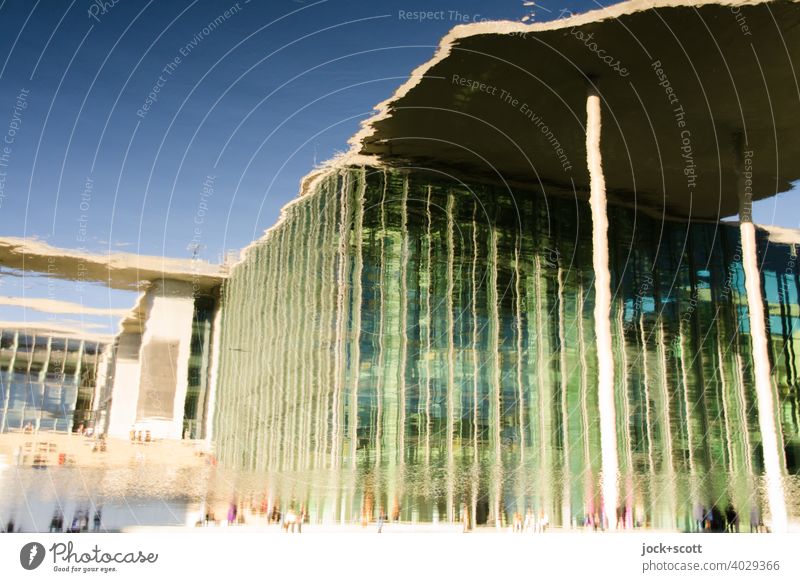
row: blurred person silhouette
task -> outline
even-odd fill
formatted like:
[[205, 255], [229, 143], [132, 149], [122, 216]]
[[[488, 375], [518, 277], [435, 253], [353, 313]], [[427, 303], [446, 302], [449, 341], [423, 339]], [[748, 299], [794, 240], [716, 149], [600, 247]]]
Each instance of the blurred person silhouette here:
[[712, 505], [711, 509], [706, 513], [705, 522], [705, 531], [712, 533], [720, 533], [725, 531], [725, 521], [723, 515], [718, 506]]
[[705, 528], [705, 522], [706, 510], [704, 506], [698, 503], [693, 507], [694, 532], [697, 533], [703, 532]]
[[238, 506], [237, 512], [236, 523], [239, 525], [245, 525], [245, 506], [244, 502], [240, 502]]
[[725, 514], [727, 524], [727, 531], [731, 533], [739, 533], [740, 529], [739, 516], [731, 502], [729, 503], [726, 509]]
[[616, 507], [616, 529], [626, 529], [626, 509], [624, 505]]
[[378, 526], [377, 533], [382, 533], [382, 529], [387, 517], [383, 507], [381, 507], [379, 511], [379, 514], [377, 524]]
[[545, 532], [549, 526], [549, 517], [547, 513], [544, 509], [541, 509], [539, 519], [539, 531], [543, 533]]
[[101, 508], [97, 507], [95, 511], [93, 521], [93, 527], [94, 531], [100, 531], [102, 519]]
[[512, 531], [515, 533], [522, 533], [522, 517], [519, 511], [517, 511], [513, 514], [512, 523]]
[[646, 516], [645, 511], [643, 505], [637, 505], [635, 508], [634, 521], [634, 526], [636, 528], [645, 526], [646, 522]]
[[63, 529], [63, 515], [60, 509], [57, 508], [54, 513], [50, 525], [49, 533], [61, 533]]
[[291, 533], [294, 533], [294, 531], [297, 519], [297, 516], [293, 506], [292, 505], [286, 514], [284, 523], [283, 527], [287, 534], [291, 528]]
[[235, 501], [230, 501], [227, 517], [227, 522], [229, 526], [234, 524], [236, 521], [238, 510]]
[[760, 533], [764, 525], [762, 519], [761, 508], [757, 502], [751, 506], [750, 513], [750, 533]]
[[472, 527], [471, 520], [471, 512], [469, 507], [465, 502], [462, 506], [462, 514], [463, 532], [467, 532], [471, 531]]
[[80, 525], [81, 521], [80, 510], [76, 510], [73, 516], [70, 526], [67, 531], [67, 533], [80, 533]]
[[526, 512], [524, 523], [524, 529], [526, 533], [531, 533], [534, 529], [536, 520], [532, 508], [528, 508]]

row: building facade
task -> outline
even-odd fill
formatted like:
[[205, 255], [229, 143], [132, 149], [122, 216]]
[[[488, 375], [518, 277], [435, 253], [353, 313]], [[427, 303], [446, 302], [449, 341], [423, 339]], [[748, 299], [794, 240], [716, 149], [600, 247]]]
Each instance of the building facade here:
[[[214, 424], [215, 449], [221, 463], [264, 476], [275, 499], [306, 505], [316, 519], [350, 519], [383, 510], [403, 520], [461, 520], [466, 511], [474, 523], [503, 523], [515, 512], [545, 512], [552, 523], [570, 525], [602, 514], [602, 475], [595, 343], [591, 215], [585, 197], [545, 197], [540, 191], [443, 180], [426, 174], [365, 167], [335, 168], [317, 180], [305, 195], [286, 208], [282, 221], [248, 251], [223, 286], [220, 360]], [[739, 230], [735, 224], [663, 220], [629, 208], [609, 206], [609, 233], [618, 469], [619, 520], [663, 527], [689, 527], [694, 505], [733, 505], [744, 514], [763, 505], [763, 461]], [[796, 485], [800, 442], [797, 369], [798, 289], [797, 243], [772, 242], [769, 232], [757, 231], [776, 406], [774, 412], [786, 478]]]
[[104, 391], [103, 406], [106, 411], [104, 432], [117, 438], [172, 439], [207, 439], [207, 424], [211, 386], [212, 339], [214, 319], [218, 316], [218, 288], [206, 286], [200, 290], [193, 282], [161, 279], [153, 282], [141, 297], [131, 316], [122, 322], [122, 330], [113, 343], [113, 369]]
[[[25, 410], [23, 416], [43, 410], [40, 401], [25, 406], [17, 393], [25, 383], [49, 384], [52, 370], [61, 362], [66, 389], [77, 383], [81, 388], [76, 405], [82, 416], [70, 426], [91, 426], [94, 434], [126, 439], [172, 439], [209, 440], [208, 423], [213, 395], [213, 359], [216, 321], [219, 317], [219, 289], [227, 268], [198, 259], [181, 259], [117, 253], [102, 255], [52, 247], [40, 241], [10, 237], [0, 239], [0, 265], [17, 272], [39, 272], [60, 280], [102, 283], [110, 288], [138, 292], [138, 298], [131, 311], [108, 309], [98, 310], [119, 321], [119, 331], [114, 335], [104, 335], [102, 342], [58, 337], [58, 332], [30, 333], [25, 331], [3, 330], [1, 363], [4, 382], [16, 385], [8, 410]], [[54, 306], [43, 301], [14, 299], [13, 304], [34, 310], [53, 310]], [[83, 306], [62, 301], [54, 307], [69, 313], [83, 314]], [[104, 353], [102, 364], [89, 358]], [[17, 426], [19, 419], [12, 414], [9, 426]], [[47, 421], [41, 428], [52, 431], [53, 422]], [[64, 430], [63, 418], [57, 424], [57, 430]], [[90, 384], [94, 390], [90, 399], [87, 392]], [[63, 333], [69, 336], [71, 329], [67, 326]], [[70, 391], [63, 397], [75, 399]]]
[[2, 413], [0, 420], [0, 432], [29, 431], [82, 432], [94, 427], [97, 413], [97, 395], [104, 371], [107, 342], [75, 336], [59, 335], [55, 332], [44, 329], [10, 328], [0, 330], [0, 409]]

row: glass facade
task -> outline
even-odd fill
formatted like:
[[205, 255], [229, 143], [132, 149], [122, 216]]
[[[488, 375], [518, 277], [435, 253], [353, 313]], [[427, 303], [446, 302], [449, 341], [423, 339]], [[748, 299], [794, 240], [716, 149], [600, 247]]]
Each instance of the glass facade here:
[[195, 302], [195, 309], [192, 324], [192, 332], [188, 373], [188, 383], [184, 409], [183, 432], [183, 438], [192, 439], [204, 438], [203, 429], [207, 415], [207, 392], [208, 388], [212, 325], [216, 301], [212, 298], [197, 298]]
[[[591, 219], [586, 196], [554, 197], [532, 190], [450, 182], [428, 174], [363, 168], [332, 170], [287, 209], [281, 222], [251, 248], [224, 285], [214, 435], [220, 463], [248, 473], [278, 501], [306, 505], [312, 518], [350, 521], [380, 513], [406, 520], [457, 521], [467, 512], [473, 523], [505, 523], [515, 511], [546, 512], [552, 524], [571, 525], [593, 519], [601, 507], [597, 361], [594, 337]], [[619, 494], [619, 518], [629, 524], [691, 528], [694, 505], [734, 505], [745, 520], [750, 509], [763, 507], [763, 466], [738, 227], [719, 223], [691, 223], [653, 218], [629, 208], [609, 207]], [[799, 278], [795, 244], [774, 244], [759, 230], [759, 246], [781, 441], [786, 467], [784, 482], [790, 516], [800, 515], [797, 346]]]
[[80, 339], [59, 337], [46, 334], [39, 335], [17, 330], [2, 330], [0, 348], [0, 408], [2, 415], [0, 422], [0, 432], [23, 430], [33, 430], [69, 432], [87, 429], [94, 425], [93, 401], [97, 382], [97, 375], [104, 344]]

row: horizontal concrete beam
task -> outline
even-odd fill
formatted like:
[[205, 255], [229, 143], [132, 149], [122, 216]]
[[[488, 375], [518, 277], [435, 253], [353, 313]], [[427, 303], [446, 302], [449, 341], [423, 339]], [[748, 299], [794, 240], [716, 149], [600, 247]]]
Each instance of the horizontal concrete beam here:
[[34, 272], [60, 279], [102, 283], [114, 289], [138, 290], [157, 280], [168, 279], [192, 283], [201, 292], [218, 287], [226, 276], [226, 270], [223, 266], [211, 264], [203, 260], [180, 259], [124, 253], [95, 254], [69, 249], [56, 248], [38, 240], [8, 237], [0, 239], [0, 266], [28, 272]]

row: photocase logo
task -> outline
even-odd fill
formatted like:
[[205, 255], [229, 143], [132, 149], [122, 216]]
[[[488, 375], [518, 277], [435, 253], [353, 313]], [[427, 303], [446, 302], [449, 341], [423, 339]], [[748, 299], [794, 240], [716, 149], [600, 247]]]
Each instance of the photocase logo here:
[[23, 568], [27, 570], [33, 570], [40, 566], [44, 559], [46, 554], [44, 546], [37, 542], [30, 542], [23, 546], [20, 552], [20, 562]]

